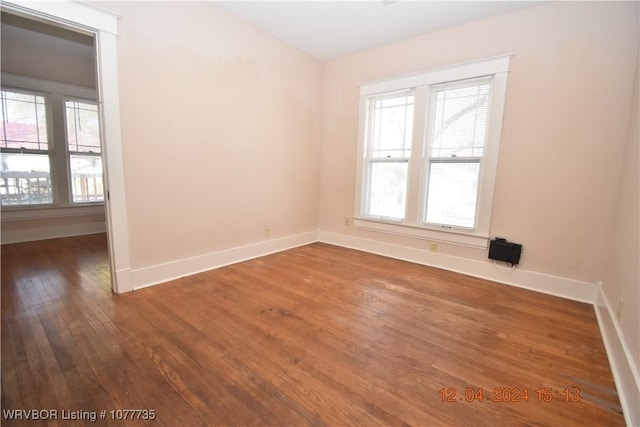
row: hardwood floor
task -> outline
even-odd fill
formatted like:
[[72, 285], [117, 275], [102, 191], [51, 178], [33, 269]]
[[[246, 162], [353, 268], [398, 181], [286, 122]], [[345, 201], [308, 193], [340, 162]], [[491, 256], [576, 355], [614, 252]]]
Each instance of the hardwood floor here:
[[[110, 294], [105, 235], [2, 246], [2, 425], [47, 425], [42, 421], [8, 421], [8, 409], [57, 409], [57, 420], [48, 420], [49, 425], [133, 425], [184, 426], [201, 425], [344, 426], [348, 425], [483, 426], [614, 426], [625, 425], [592, 306], [449, 272], [319, 243], [237, 264], [124, 295]], [[91, 411], [97, 411], [97, 423], [90, 423]], [[117, 411], [136, 408], [152, 413]], [[154, 422], [134, 419], [145, 415]], [[72, 415], [83, 420], [63, 420]]]

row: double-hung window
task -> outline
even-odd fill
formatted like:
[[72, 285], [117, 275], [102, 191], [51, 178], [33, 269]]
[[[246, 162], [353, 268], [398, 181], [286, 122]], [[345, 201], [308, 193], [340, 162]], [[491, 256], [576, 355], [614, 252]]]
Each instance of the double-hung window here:
[[359, 145], [356, 208], [354, 224], [358, 227], [478, 247], [486, 247], [489, 230], [493, 192], [505, 97], [508, 68], [510, 57], [506, 56], [361, 85]]
[[2, 168], [0, 178], [0, 193], [2, 205], [36, 205], [49, 204], [53, 201], [51, 180], [50, 159], [51, 152], [49, 141], [49, 111], [47, 99], [43, 94], [1, 89], [1, 107], [2, 117], [0, 141]]
[[489, 98], [493, 78], [487, 77], [479, 79], [466, 80], [434, 86], [430, 94], [430, 116], [427, 127], [426, 178], [426, 194], [424, 222], [428, 224], [475, 229], [481, 163], [486, 142]]
[[104, 202], [100, 123], [98, 104], [92, 100], [68, 97], [63, 92], [77, 90], [64, 85], [39, 83], [53, 89], [49, 92], [23, 89], [1, 88], [0, 157], [1, 161], [0, 180], [0, 199], [2, 207], [17, 210], [36, 206], [65, 208]]
[[366, 211], [373, 216], [395, 220], [402, 219], [405, 213], [408, 171], [408, 165], [411, 154], [414, 96], [411, 90], [406, 93], [379, 96], [370, 98], [368, 117], [370, 117], [368, 132], [370, 136], [367, 153], [367, 172]]
[[74, 203], [99, 202], [104, 201], [102, 175], [102, 166], [100, 134], [98, 108], [97, 104], [85, 101], [71, 100], [65, 100], [66, 129], [67, 145], [69, 156], [69, 166], [72, 198]]

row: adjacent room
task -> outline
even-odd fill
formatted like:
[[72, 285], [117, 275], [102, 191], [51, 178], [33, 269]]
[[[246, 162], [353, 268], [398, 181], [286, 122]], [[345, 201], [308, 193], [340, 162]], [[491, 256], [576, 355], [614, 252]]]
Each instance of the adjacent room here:
[[640, 426], [640, 185], [639, 153], [640, 3], [636, 1], [542, 2], [414, 2], [399, 0], [352, 2], [27, 2], [2, 0], [1, 267], [2, 425], [245, 425]]

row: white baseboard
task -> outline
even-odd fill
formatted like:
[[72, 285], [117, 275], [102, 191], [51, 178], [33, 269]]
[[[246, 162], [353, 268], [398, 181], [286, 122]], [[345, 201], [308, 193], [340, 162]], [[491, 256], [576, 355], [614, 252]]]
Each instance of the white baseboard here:
[[457, 272], [535, 291], [583, 302], [594, 304], [599, 324], [607, 351], [627, 424], [631, 426], [640, 426], [640, 414], [637, 403], [640, 399], [639, 379], [637, 369], [633, 364], [628, 348], [625, 344], [610, 306], [598, 286], [594, 284], [537, 272], [518, 269], [508, 270], [497, 268], [490, 262], [470, 259], [372, 240], [343, 234], [319, 230], [264, 241], [214, 252], [198, 256], [132, 270], [126, 272], [127, 290], [135, 290], [273, 253], [318, 241]]
[[333, 232], [319, 231], [319, 241], [345, 247], [448, 270], [574, 300], [593, 304], [613, 374], [626, 422], [629, 427], [640, 427], [640, 410], [638, 406], [640, 399], [640, 376], [625, 342], [610, 304], [597, 285], [542, 273], [517, 269], [511, 270], [498, 269], [490, 262], [469, 259], [352, 236]]
[[491, 262], [470, 259], [368, 239], [320, 230], [319, 235], [319, 241], [345, 247], [448, 270], [540, 292], [574, 300], [593, 304], [596, 300], [598, 289], [597, 285], [575, 280], [522, 269], [499, 269]]
[[616, 385], [627, 426], [640, 427], [640, 375], [633, 361], [630, 350], [626, 344], [615, 314], [609, 301], [600, 288], [595, 306], [596, 314]]
[[132, 273], [130, 268], [122, 268], [124, 269], [112, 270], [112, 274], [115, 274], [115, 284], [111, 283], [114, 285], [113, 292], [118, 294], [125, 293], [129, 292], [134, 290], [132, 282]]
[[194, 257], [177, 260], [165, 263], [132, 270], [131, 275], [133, 290], [139, 289], [187, 276], [255, 258], [284, 250], [318, 241], [318, 231], [312, 231], [294, 235], [270, 239], [264, 241], [214, 252]]
[[101, 233], [106, 233], [106, 226], [105, 222], [97, 222], [93, 223], [85, 223], [64, 225], [60, 226], [38, 227], [19, 230], [1, 231], [1, 244], [21, 243], [24, 242], [69, 237]]

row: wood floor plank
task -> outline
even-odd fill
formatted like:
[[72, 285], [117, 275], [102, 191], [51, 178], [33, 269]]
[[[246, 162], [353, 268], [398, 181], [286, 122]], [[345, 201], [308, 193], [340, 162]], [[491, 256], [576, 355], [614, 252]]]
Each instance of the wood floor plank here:
[[[122, 295], [111, 295], [105, 235], [94, 235], [2, 246], [2, 400], [2, 409], [41, 409], [107, 411], [97, 425], [149, 425], [144, 420], [113, 419], [111, 410], [144, 409], [155, 411], [154, 426], [251, 426], [480, 426], [485, 425], [576, 426], [625, 425], [592, 306], [463, 275], [324, 244], [312, 244]], [[51, 420], [46, 425], [86, 425], [85, 421]], [[2, 419], [2, 425], [31, 426], [34, 422]], [[513, 398], [524, 390], [529, 393], [528, 401]], [[447, 393], [456, 393], [450, 403]]]

